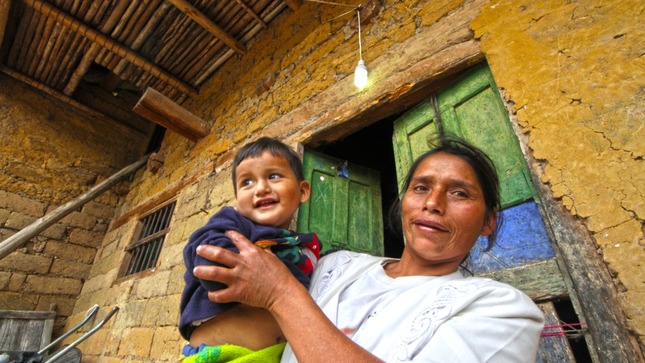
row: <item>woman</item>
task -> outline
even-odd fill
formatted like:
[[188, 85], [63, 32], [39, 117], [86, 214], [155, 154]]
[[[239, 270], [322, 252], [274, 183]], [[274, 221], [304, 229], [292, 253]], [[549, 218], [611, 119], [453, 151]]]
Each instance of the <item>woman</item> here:
[[217, 248], [202, 248], [198, 254], [229, 267], [197, 268], [194, 274], [201, 278], [224, 282], [229, 288], [208, 294], [210, 299], [217, 302], [237, 301], [266, 309], [276, 318], [289, 343], [282, 358], [282, 362], [359, 362], [397, 361], [443, 362], [534, 362], [543, 319], [541, 312], [527, 296], [510, 286], [487, 279], [463, 276], [459, 269], [480, 235], [489, 237], [489, 242], [493, 242], [497, 227], [497, 212], [500, 206], [498, 181], [493, 164], [484, 153], [461, 140], [443, 139], [440, 146], [419, 157], [412, 166], [405, 181], [399, 209], [406, 243], [400, 259], [383, 258], [348, 252], [336, 252], [322, 259], [314, 272], [309, 294], [271, 254], [257, 248], [236, 233], [228, 234], [241, 251], [239, 255]]

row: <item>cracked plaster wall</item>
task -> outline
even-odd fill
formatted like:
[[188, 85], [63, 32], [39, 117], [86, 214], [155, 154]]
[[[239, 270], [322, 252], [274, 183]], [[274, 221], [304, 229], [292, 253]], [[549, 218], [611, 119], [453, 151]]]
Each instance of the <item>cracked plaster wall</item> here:
[[479, 15], [471, 24], [491, 67], [498, 86], [504, 89], [506, 99], [514, 104], [517, 120], [529, 138], [528, 145], [536, 158], [545, 165], [541, 180], [550, 186], [554, 196], [575, 216], [579, 217], [596, 240], [598, 248], [614, 277], [631, 330], [638, 335], [642, 346], [645, 342], [645, 278], [645, 240], [643, 231], [645, 218], [645, 169], [643, 159], [645, 152], [645, 131], [644, 104], [645, 93], [644, 28], [642, 24], [644, 4], [638, 1], [546, 1], [540, 2], [492, 1], [483, 7]]

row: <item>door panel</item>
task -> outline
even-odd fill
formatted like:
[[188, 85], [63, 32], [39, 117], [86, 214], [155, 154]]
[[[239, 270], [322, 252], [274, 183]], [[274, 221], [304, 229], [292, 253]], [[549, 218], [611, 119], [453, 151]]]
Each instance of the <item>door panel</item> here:
[[487, 68], [480, 66], [469, 73], [458, 82], [438, 93], [440, 113], [444, 130], [464, 138], [487, 153], [495, 162], [500, 180], [502, 196], [502, 207], [505, 208], [522, 202], [536, 195], [516, 137], [508, 119], [508, 114], [502, 103], [501, 98]]
[[376, 171], [350, 163], [346, 166], [347, 176], [338, 176], [339, 159], [305, 149], [303, 164], [305, 177], [312, 185], [311, 199], [301, 205], [298, 217], [298, 231], [317, 233], [323, 245], [323, 252], [332, 249], [345, 249], [377, 255], [383, 255], [383, 230], [380, 183], [380, 174]]

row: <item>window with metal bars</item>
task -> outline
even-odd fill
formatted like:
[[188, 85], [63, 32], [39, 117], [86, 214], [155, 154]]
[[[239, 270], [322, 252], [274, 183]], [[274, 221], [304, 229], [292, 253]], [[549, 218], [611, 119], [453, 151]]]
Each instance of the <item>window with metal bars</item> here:
[[124, 267], [123, 272], [120, 276], [127, 276], [141, 272], [156, 266], [165, 237], [168, 232], [176, 201], [172, 202], [141, 218], [139, 221], [135, 234], [136, 238], [126, 249], [129, 257], [127, 263]]

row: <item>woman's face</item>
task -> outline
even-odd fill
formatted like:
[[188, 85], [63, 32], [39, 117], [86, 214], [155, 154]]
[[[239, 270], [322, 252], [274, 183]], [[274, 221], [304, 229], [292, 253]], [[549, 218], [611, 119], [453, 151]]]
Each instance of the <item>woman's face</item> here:
[[491, 234], [495, 226], [495, 218], [494, 213], [487, 214], [482, 188], [475, 173], [469, 164], [458, 156], [440, 152], [428, 157], [420, 163], [413, 175], [409, 186], [402, 198], [402, 221], [406, 244], [404, 253], [423, 266], [442, 267], [449, 271], [455, 271], [473, 246], [480, 235], [486, 236]]

